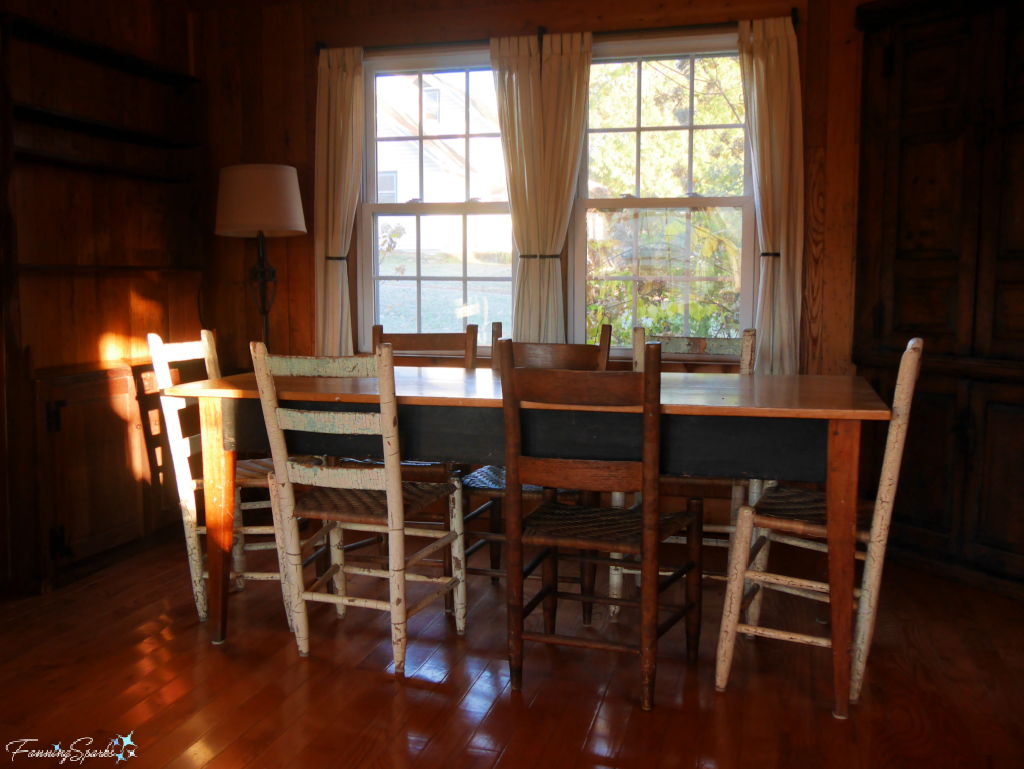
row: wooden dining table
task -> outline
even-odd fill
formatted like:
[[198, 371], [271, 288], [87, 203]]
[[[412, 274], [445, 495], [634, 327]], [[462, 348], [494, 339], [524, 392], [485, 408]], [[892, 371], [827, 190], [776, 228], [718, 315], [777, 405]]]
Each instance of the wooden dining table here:
[[[889, 421], [890, 410], [861, 377], [662, 373], [662, 474], [826, 483], [830, 598], [836, 715], [846, 716], [849, 698], [860, 433], [862, 421]], [[500, 380], [490, 369], [395, 367], [402, 456], [403, 460], [504, 465], [504, 435]], [[236, 452], [269, 452], [269, 447], [254, 373], [176, 385], [165, 394], [198, 399], [201, 423], [209, 583], [209, 631], [214, 643], [225, 642], [227, 630], [227, 603], [234, 508], [234, 472]], [[540, 456], [638, 460], [641, 454], [642, 414], [612, 409], [554, 410], [538, 408], [523, 411], [523, 452]], [[375, 379], [279, 378], [274, 381], [283, 407], [332, 411], [373, 411], [379, 409]], [[380, 437], [296, 433], [288, 435], [290, 453], [343, 457], [382, 457]]]

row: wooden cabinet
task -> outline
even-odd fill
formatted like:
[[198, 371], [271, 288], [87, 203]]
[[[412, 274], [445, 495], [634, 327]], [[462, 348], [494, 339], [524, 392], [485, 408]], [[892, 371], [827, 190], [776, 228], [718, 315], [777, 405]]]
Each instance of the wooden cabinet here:
[[[900, 353], [911, 337], [925, 339], [922, 376], [915, 396], [890, 541], [894, 550], [1003, 578], [1024, 580], [1024, 11], [1018, 3], [886, 3], [862, 5], [857, 18], [865, 31], [861, 177], [855, 341], [855, 361], [884, 396], [891, 399]], [[885, 430], [867, 430], [865, 484], [880, 467]]]

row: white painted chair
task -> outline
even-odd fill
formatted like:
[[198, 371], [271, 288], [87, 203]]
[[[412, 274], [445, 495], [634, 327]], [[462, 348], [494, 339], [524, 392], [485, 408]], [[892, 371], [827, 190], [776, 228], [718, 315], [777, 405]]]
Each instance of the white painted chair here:
[[[200, 619], [204, 622], [208, 618], [207, 573], [203, 565], [204, 558], [200, 538], [206, 534], [206, 527], [198, 525], [196, 492], [204, 488], [200, 469], [198, 478], [194, 478], [190, 458], [201, 455], [201, 438], [199, 433], [186, 435], [182, 427], [182, 417], [186, 410], [198, 411], [194, 403], [190, 406], [184, 398], [161, 395], [161, 404], [183, 521], [194, 598]], [[276, 541], [248, 542], [245, 536], [274, 535], [274, 526], [246, 526], [242, 521], [246, 510], [271, 508], [270, 500], [241, 502], [242, 488], [269, 488], [267, 477], [273, 468], [270, 459], [238, 460], [235, 470], [235, 493], [234, 540], [232, 552], [233, 577], [239, 590], [244, 589], [246, 580], [281, 580], [281, 573], [247, 571], [245, 552], [277, 550], [280, 564], [281, 552]], [[171, 364], [204, 361], [207, 378], [220, 378], [219, 364], [213, 333], [203, 330], [199, 341], [167, 344], [156, 334], [148, 334], [149, 348], [157, 384], [161, 391], [175, 384], [171, 371]], [[186, 420], [198, 427], [197, 419]]]
[[[275, 523], [286, 554], [284, 576], [295, 635], [301, 656], [309, 653], [307, 601], [334, 603], [341, 618], [349, 605], [390, 612], [395, 673], [404, 676], [408, 619], [437, 599], [453, 592], [457, 633], [465, 633], [466, 603], [464, 530], [461, 483], [455, 476], [449, 484], [402, 482], [392, 345], [382, 343], [374, 356], [339, 358], [310, 358], [269, 356], [263, 343], [250, 344], [274, 463], [270, 484]], [[342, 377], [377, 378], [381, 413], [305, 411], [279, 407], [274, 377]], [[284, 431], [347, 435], [381, 435], [385, 466], [327, 467], [289, 458]], [[322, 532], [330, 535], [331, 567], [307, 588], [296, 515], [325, 520]], [[346, 564], [343, 530], [370, 532], [388, 538], [388, 570]], [[407, 525], [405, 519], [444, 497], [448, 497], [450, 531]], [[345, 578], [351, 574], [389, 579], [390, 589], [388, 601], [349, 595]], [[431, 577], [407, 571], [430, 554], [451, 547], [453, 576]], [[406, 582], [426, 583], [430, 590], [410, 606], [406, 599]], [[434, 540], [410, 555], [406, 555], [406, 536]], [[296, 498], [294, 484], [314, 487]], [[333, 594], [324, 590], [332, 585]]]
[[[652, 335], [649, 340], [662, 344], [662, 353], [739, 355], [740, 361], [740, 375], [753, 375], [756, 334], [755, 329], [746, 329], [740, 339], [714, 339]], [[675, 480], [682, 486], [689, 480], [702, 484], [730, 484], [732, 489], [730, 524], [704, 524], [703, 534], [726, 534], [726, 538], [712, 536], [703, 538], [703, 545], [707, 547], [727, 547], [734, 532], [739, 508], [745, 501], [751, 505], [759, 498], [763, 483], [759, 480], [688, 478], [670, 479], [664, 476], [662, 481]], [[645, 327], [639, 326], [632, 329], [633, 370], [642, 372], [644, 346], [648, 340]], [[623, 575], [632, 574], [638, 579], [639, 569], [611, 567], [609, 577], [609, 596], [615, 598], [621, 597]], [[626, 507], [625, 494], [612, 494], [612, 507]], [[686, 536], [668, 538], [665, 543], [686, 544]], [[616, 622], [619, 608], [613, 605], [609, 610], [609, 619]], [[706, 577], [722, 579], [722, 575], [705, 573]], [[621, 554], [613, 554], [613, 558], [622, 558]]]
[[[830, 648], [832, 639], [761, 627], [758, 618], [749, 616], [746, 623], [740, 623], [743, 607], [756, 595], [770, 589], [829, 603], [829, 585], [823, 582], [774, 574], [767, 572], [767, 558], [761, 559], [771, 541], [827, 553], [826, 493], [795, 488], [777, 487], [766, 490], [754, 506], [741, 506], [730, 555], [727, 588], [718, 648], [716, 687], [721, 692], [726, 688], [738, 633], [809, 644]], [[857, 541], [866, 545], [866, 551], [857, 551], [856, 558], [865, 562], [860, 588], [854, 594], [857, 613], [854, 631], [850, 699], [854, 703], [859, 697], [874, 628], [885, 552], [914, 391], [919, 371], [923, 344], [922, 339], [912, 339], [903, 355], [897, 382], [876, 502], [858, 506], [869, 513], [864, 520], [858, 520]], [[752, 548], [755, 531], [761, 532]]]

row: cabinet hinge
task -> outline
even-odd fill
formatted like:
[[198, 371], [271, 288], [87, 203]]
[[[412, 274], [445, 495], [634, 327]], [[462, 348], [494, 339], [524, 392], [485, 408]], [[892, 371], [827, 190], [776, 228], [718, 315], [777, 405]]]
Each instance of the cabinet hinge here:
[[46, 403], [46, 430], [50, 433], [55, 433], [61, 431], [61, 409], [67, 405], [67, 400], [61, 400], [57, 401], [50, 401]]

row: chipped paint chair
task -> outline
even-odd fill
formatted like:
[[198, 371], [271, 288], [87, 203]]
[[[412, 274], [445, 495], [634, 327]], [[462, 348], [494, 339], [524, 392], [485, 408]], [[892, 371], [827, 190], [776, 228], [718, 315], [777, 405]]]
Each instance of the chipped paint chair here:
[[[767, 559], [759, 560], [771, 542], [827, 553], [827, 509], [825, 493], [797, 488], [776, 487], [767, 489], [755, 504], [741, 507], [730, 555], [726, 594], [717, 652], [716, 689], [723, 692], [727, 684], [738, 633], [832, 648], [830, 638], [761, 627], [758, 619], [749, 616], [746, 623], [741, 622], [741, 616], [754, 595], [772, 589], [825, 603], [829, 602], [829, 585], [823, 582], [774, 574], [767, 571]], [[910, 341], [901, 361], [876, 501], [857, 506], [868, 515], [858, 516], [856, 541], [867, 546], [865, 551], [858, 551], [856, 558], [864, 561], [861, 588], [855, 590], [856, 617], [853, 638], [850, 702], [856, 702], [859, 697], [874, 628], [885, 552], [914, 391], [920, 367], [923, 341], [916, 338]], [[751, 548], [755, 527], [759, 535]]]
[[[284, 582], [296, 640], [301, 656], [309, 653], [308, 601], [334, 603], [341, 618], [351, 606], [390, 612], [395, 675], [404, 677], [408, 619], [448, 593], [454, 594], [456, 630], [460, 635], [465, 632], [466, 610], [465, 562], [461, 487], [457, 475], [448, 483], [402, 482], [392, 345], [381, 343], [374, 356], [339, 358], [299, 358], [268, 355], [263, 343], [250, 344], [274, 466], [269, 482], [276, 530], [285, 551]], [[377, 379], [381, 413], [306, 411], [279, 407], [274, 378], [281, 377], [357, 377]], [[335, 434], [382, 436], [384, 466], [346, 467], [319, 466], [289, 457], [285, 431]], [[324, 520], [323, 530], [330, 536], [330, 567], [308, 587], [305, 582], [297, 516]], [[353, 556], [372, 563], [379, 558], [387, 560], [387, 569], [363, 567], [345, 561], [344, 530], [368, 532], [387, 538], [388, 556]], [[449, 531], [407, 524], [406, 518], [444, 498], [449, 499]], [[390, 587], [388, 600], [348, 594], [347, 576], [358, 575], [387, 579]], [[408, 571], [428, 555], [451, 547], [453, 576], [432, 577]], [[427, 591], [410, 605], [407, 599], [407, 581], [426, 585]], [[406, 536], [433, 540], [407, 556]], [[296, 496], [295, 483], [313, 487]]]

